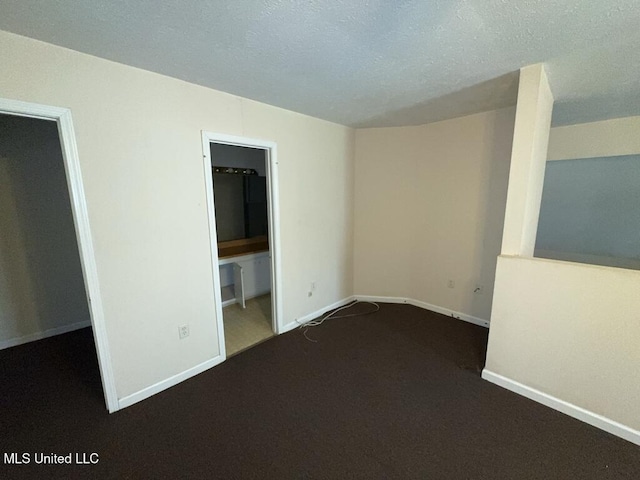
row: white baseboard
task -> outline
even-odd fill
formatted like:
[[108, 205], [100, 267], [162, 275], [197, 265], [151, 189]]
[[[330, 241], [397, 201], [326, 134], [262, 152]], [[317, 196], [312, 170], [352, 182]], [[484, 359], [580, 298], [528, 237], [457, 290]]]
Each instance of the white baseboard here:
[[482, 378], [490, 382], [528, 398], [600, 429], [640, 446], [640, 432], [610, 419], [565, 401], [557, 398], [508, 378], [490, 371], [485, 368], [482, 373]]
[[40, 332], [38, 332], [27, 335], [6, 340], [0, 341], [0, 350], [46, 338], [66, 333], [91, 326], [90, 320], [88, 320], [50, 329]]
[[289, 323], [283, 326], [280, 333], [285, 333], [295, 328], [300, 326], [306, 322], [310, 321], [323, 315], [329, 311], [341, 307], [356, 299], [354, 298], [356, 297], [350, 296], [336, 302], [328, 306], [324, 307], [320, 309], [298, 318], [292, 322]]
[[373, 302], [388, 303], [407, 304], [409, 301], [409, 299], [402, 297], [373, 296], [369, 295], [354, 295], [355, 299], [362, 301]]
[[488, 320], [482, 319], [478, 317], [455, 311], [442, 307], [441, 307], [416, 300], [409, 299], [409, 304], [432, 311], [449, 316], [470, 323], [484, 327], [489, 329], [490, 323]]
[[[483, 326], [488, 327], [489, 322], [481, 319], [464, 314], [410, 299], [395, 297], [365, 296], [350, 296], [310, 313], [298, 318], [291, 322], [283, 326], [279, 334], [285, 333], [298, 327], [305, 322], [315, 319], [334, 309], [345, 305], [355, 300], [380, 302], [389, 303], [406, 303], [454, 317], [454, 318], [466, 321]], [[139, 391], [135, 393], [119, 399], [119, 409], [125, 408], [177, 384], [212, 367], [222, 363], [223, 359], [219, 356], [210, 360]], [[227, 301], [234, 304], [236, 299]]]
[[223, 362], [225, 358], [219, 355], [213, 358], [166, 379], [156, 383], [139, 391], [118, 400], [119, 409], [123, 409], [163, 391], [207, 370]]
[[355, 298], [362, 301], [366, 301], [386, 303], [393, 303], [408, 304], [458, 319], [470, 323], [484, 327], [489, 329], [490, 322], [486, 320], [466, 314], [435, 305], [413, 299], [402, 297], [369, 296], [369, 295], [356, 295]]

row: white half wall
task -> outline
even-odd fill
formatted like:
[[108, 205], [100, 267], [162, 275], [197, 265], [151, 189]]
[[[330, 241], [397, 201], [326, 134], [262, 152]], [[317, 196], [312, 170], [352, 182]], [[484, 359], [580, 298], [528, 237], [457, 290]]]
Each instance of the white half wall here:
[[[151, 392], [168, 379], [182, 379], [182, 374], [209, 364], [219, 355], [214, 300], [201, 138], [202, 130], [274, 141], [278, 146], [282, 260], [284, 325], [352, 294], [353, 133], [349, 128], [5, 32], [0, 32], [0, 95], [6, 98], [70, 108], [73, 116], [94, 247], [118, 398], [143, 398], [137, 392]], [[178, 325], [190, 325], [190, 337], [179, 341]], [[317, 282], [313, 297], [307, 297], [308, 285]]]
[[640, 275], [639, 271], [580, 264], [544, 259], [501, 256], [498, 260], [498, 266], [486, 366], [487, 370], [636, 430], [640, 430], [640, 373], [640, 350], [637, 343], [640, 338]]
[[[528, 70], [531, 83], [519, 92], [516, 119], [522, 117], [522, 125], [529, 125], [528, 129], [515, 129], [502, 255], [498, 259], [486, 364], [484, 378], [634, 442], [640, 443], [640, 378], [638, 374], [640, 326], [638, 312], [640, 308], [640, 272], [636, 271], [546, 259], [533, 258], [531, 226], [537, 228], [537, 216], [547, 154], [545, 136], [549, 134], [549, 100], [538, 102], [540, 88], [536, 88], [534, 78], [543, 86], [547, 84], [542, 66], [532, 66], [521, 70], [521, 88], [524, 70]], [[573, 143], [589, 142], [582, 136], [575, 136]], [[537, 145], [536, 149], [520, 147]], [[568, 151], [566, 143], [562, 150]]]
[[[363, 129], [356, 132], [355, 243], [354, 256], [355, 294], [359, 296], [392, 297], [407, 298], [488, 322], [490, 316], [496, 257], [500, 252], [514, 120], [514, 107], [419, 126]], [[483, 293], [473, 293], [477, 286], [481, 287]], [[454, 281], [454, 288], [448, 288], [449, 279]]]

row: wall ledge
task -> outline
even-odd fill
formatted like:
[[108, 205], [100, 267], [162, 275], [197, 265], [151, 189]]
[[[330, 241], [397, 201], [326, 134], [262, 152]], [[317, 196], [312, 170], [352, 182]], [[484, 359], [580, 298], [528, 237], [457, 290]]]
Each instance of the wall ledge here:
[[607, 432], [640, 446], [640, 432], [620, 423], [560, 399], [488, 370], [485, 368], [482, 373], [482, 378], [490, 382], [565, 414]]

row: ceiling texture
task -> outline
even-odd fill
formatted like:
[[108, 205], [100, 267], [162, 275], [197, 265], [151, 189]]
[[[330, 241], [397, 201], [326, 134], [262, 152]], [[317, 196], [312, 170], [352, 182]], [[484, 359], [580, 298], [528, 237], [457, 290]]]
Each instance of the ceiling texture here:
[[188, 0], [0, 0], [0, 29], [324, 119], [353, 127], [417, 125], [515, 104], [519, 67], [544, 61], [556, 100], [553, 124], [560, 125], [640, 114], [640, 0]]

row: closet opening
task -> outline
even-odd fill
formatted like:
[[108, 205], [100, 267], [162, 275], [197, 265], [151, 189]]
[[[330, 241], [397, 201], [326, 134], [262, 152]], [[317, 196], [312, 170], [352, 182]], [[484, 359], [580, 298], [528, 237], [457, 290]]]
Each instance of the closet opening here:
[[213, 206], [209, 213], [211, 222], [215, 222], [214, 235], [212, 235], [212, 256], [214, 260], [214, 272], [218, 279], [215, 295], [219, 321], [218, 333], [222, 335], [226, 356], [231, 356], [270, 338], [278, 333], [279, 305], [277, 294], [277, 244], [275, 152], [275, 145], [234, 137], [206, 139], [205, 151], [210, 155], [206, 167], [211, 180], [211, 198]]
[[0, 362], [4, 366], [2, 378], [7, 414], [17, 414], [25, 406], [39, 401], [65, 408], [69, 402], [67, 395], [73, 395], [78, 402], [102, 402], [101, 378], [91, 322], [91, 316], [65, 168], [64, 154], [56, 121], [0, 113], [0, 239]]

